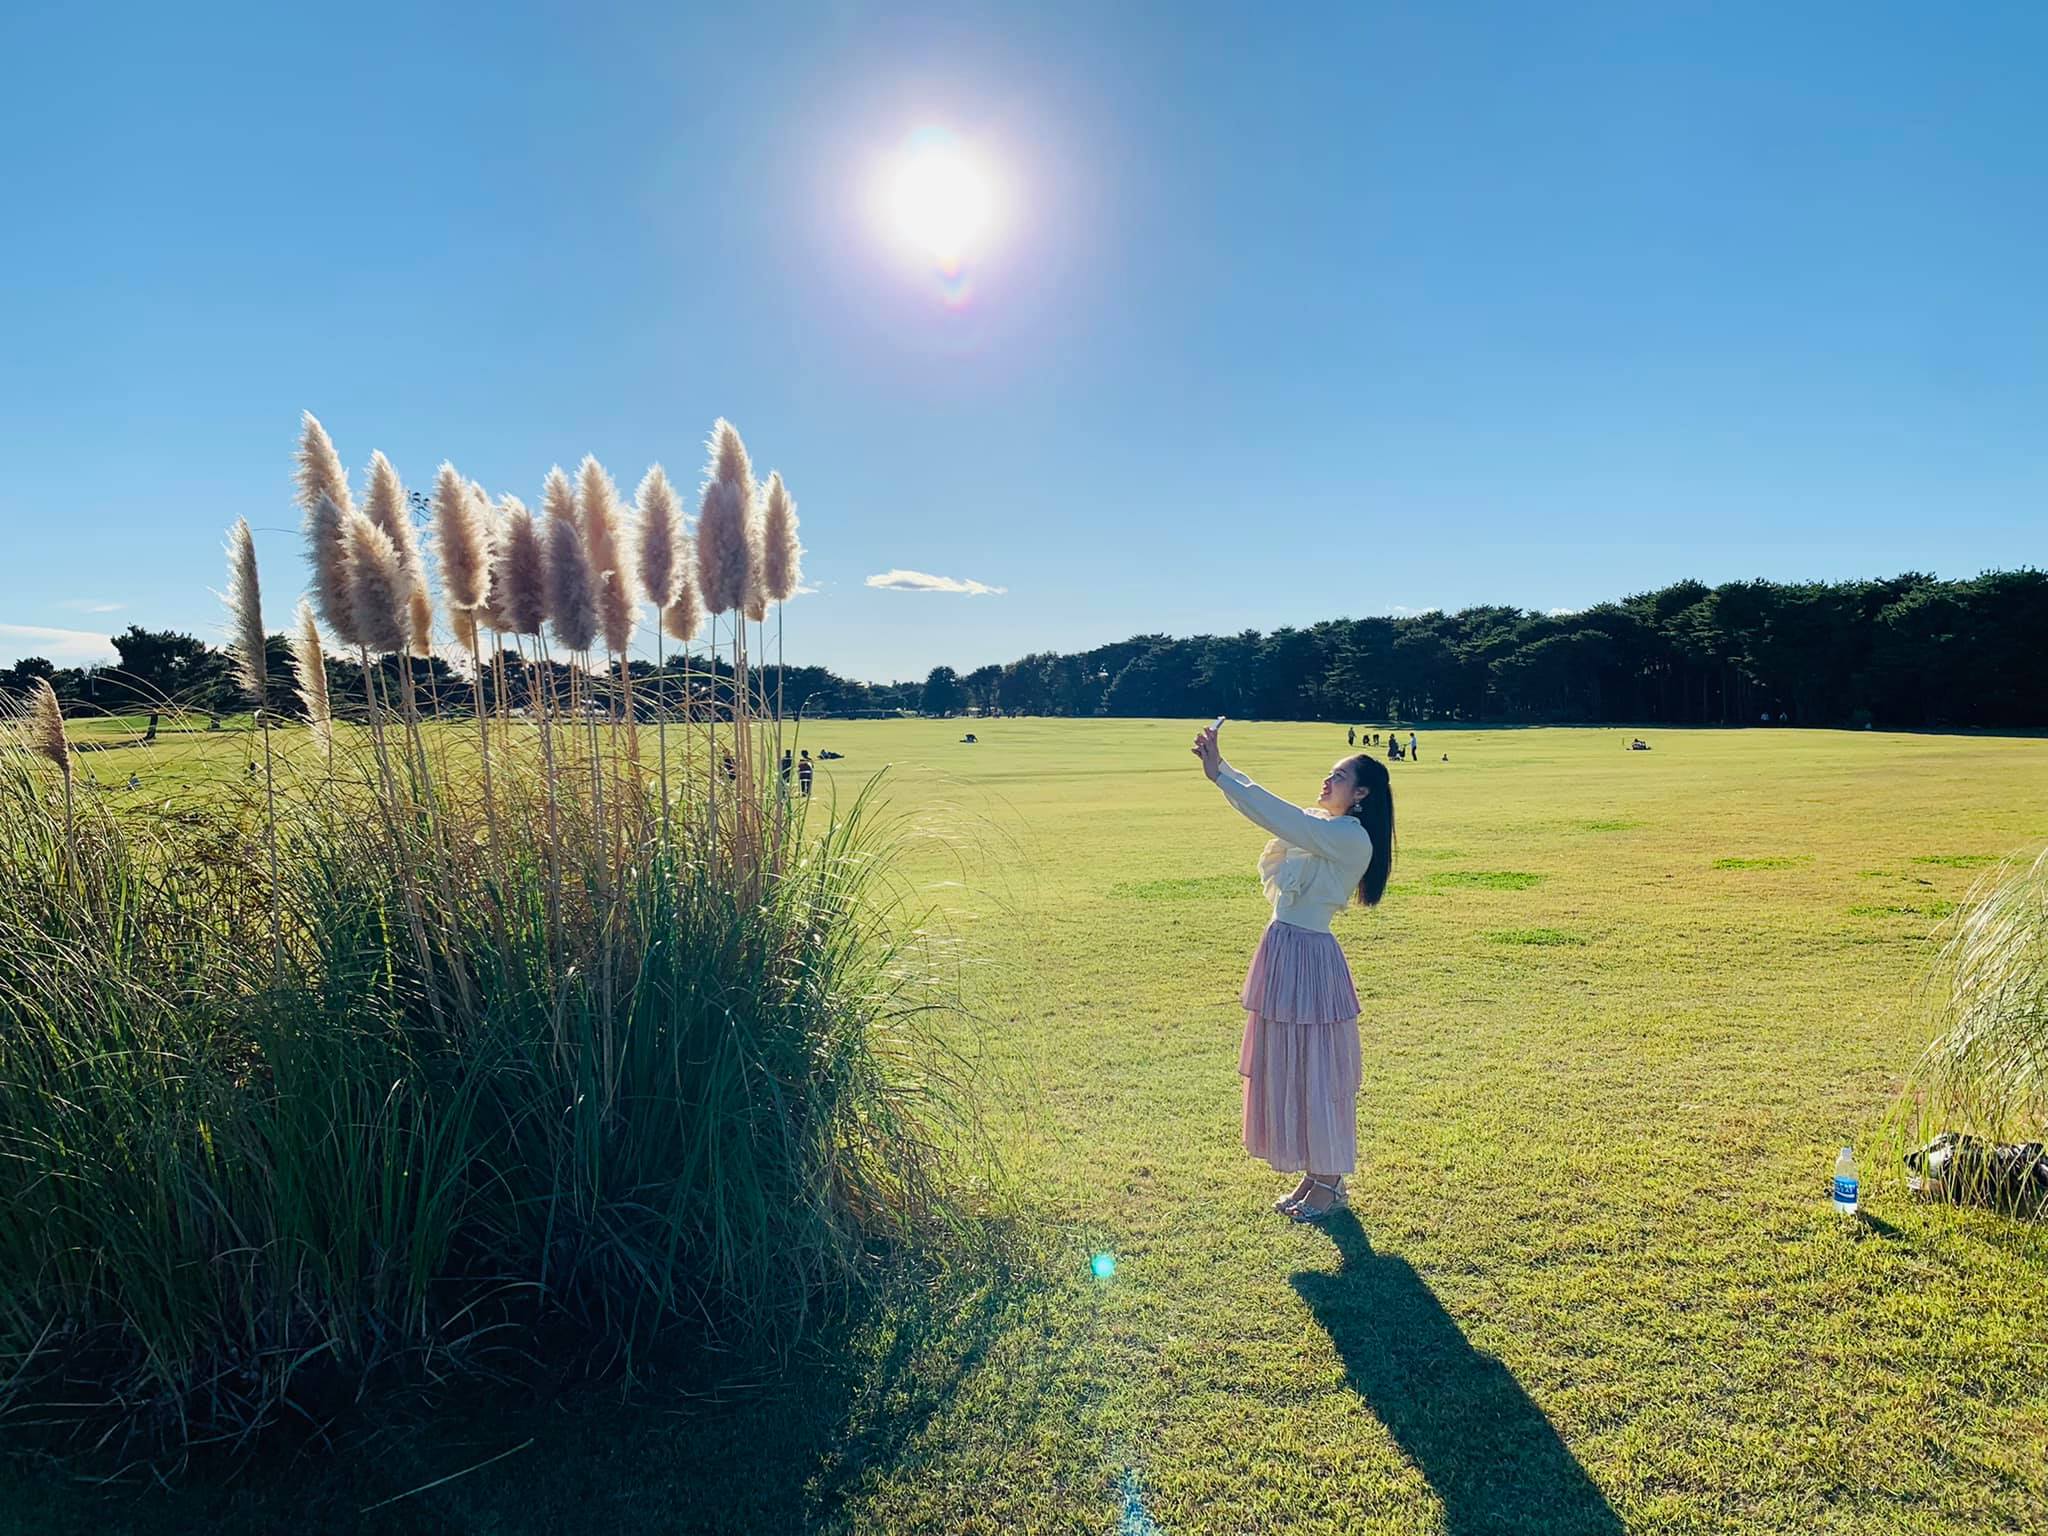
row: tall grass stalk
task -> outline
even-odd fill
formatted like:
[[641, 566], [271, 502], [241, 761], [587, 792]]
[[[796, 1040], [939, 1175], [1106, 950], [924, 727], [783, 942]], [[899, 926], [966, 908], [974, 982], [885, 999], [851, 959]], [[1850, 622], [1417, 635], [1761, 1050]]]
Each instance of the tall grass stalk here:
[[270, 870], [273, 968], [281, 981], [284, 964], [280, 882], [278, 876], [277, 811], [268, 691], [267, 644], [261, 610], [260, 579], [251, 530], [245, 519], [238, 519], [229, 532], [229, 583], [225, 599], [229, 611], [230, 655], [240, 687], [256, 706], [256, 720], [261, 738], [265, 789], [264, 836]]

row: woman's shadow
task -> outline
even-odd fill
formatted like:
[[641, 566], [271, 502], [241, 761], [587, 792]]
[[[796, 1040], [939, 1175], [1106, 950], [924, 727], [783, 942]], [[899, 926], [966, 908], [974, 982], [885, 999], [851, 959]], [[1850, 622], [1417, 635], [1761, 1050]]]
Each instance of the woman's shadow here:
[[1323, 1226], [1341, 1254], [1337, 1272], [1298, 1272], [1290, 1280], [1330, 1336], [1346, 1367], [1347, 1379], [1421, 1472], [1442, 1503], [1447, 1536], [1540, 1532], [1620, 1536], [1624, 1525], [1539, 1410], [1500, 1361], [1474, 1348], [1411, 1266], [1401, 1258], [1377, 1252], [1350, 1211], [1338, 1211]]

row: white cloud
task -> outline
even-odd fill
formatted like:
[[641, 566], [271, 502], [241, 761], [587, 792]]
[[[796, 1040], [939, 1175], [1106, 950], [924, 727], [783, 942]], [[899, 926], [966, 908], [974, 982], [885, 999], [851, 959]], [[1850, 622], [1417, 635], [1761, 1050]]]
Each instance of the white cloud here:
[[865, 583], [868, 587], [889, 590], [958, 593], [972, 595], [1004, 595], [1007, 589], [999, 586], [991, 586], [978, 581], [941, 576], [915, 571], [893, 569], [881, 574], [868, 576]]
[[1391, 606], [1387, 611], [1390, 617], [1414, 617], [1438, 611], [1435, 607], [1422, 608], [1396, 604]]
[[118, 612], [123, 607], [121, 603], [92, 599], [74, 598], [59, 602], [56, 606], [67, 610], [93, 614]]
[[39, 655], [59, 665], [77, 666], [117, 660], [111, 641], [104, 634], [61, 628], [0, 623], [0, 655], [11, 655], [10, 663], [31, 655]]
[[1546, 616], [1555, 617], [1563, 617], [1572, 616], [1584, 611], [1583, 609], [1571, 607], [1553, 607], [1545, 610]]

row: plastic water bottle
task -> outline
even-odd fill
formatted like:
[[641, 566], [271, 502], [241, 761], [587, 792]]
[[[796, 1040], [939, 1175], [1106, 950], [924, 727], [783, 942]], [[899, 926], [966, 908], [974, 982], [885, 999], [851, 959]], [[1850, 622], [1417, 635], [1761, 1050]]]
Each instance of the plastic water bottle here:
[[1839, 1215], [1854, 1216], [1859, 1208], [1859, 1181], [1852, 1148], [1846, 1144], [1841, 1150], [1835, 1163], [1832, 1190], [1834, 1208]]

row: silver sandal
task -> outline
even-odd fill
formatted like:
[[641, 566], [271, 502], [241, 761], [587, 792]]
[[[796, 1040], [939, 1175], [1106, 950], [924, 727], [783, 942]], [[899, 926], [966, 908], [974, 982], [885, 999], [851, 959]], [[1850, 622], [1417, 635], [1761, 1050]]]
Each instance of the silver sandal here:
[[1333, 1182], [1311, 1178], [1312, 1189], [1321, 1189], [1329, 1191], [1332, 1197], [1329, 1203], [1319, 1210], [1310, 1208], [1301, 1203], [1293, 1204], [1286, 1213], [1292, 1221], [1304, 1224], [1318, 1224], [1333, 1213], [1345, 1208], [1348, 1202], [1341, 1180]]

